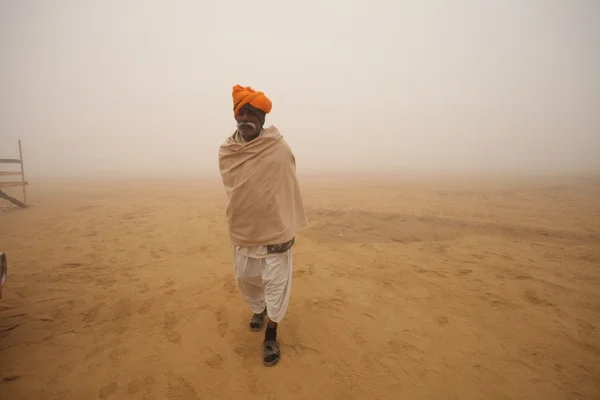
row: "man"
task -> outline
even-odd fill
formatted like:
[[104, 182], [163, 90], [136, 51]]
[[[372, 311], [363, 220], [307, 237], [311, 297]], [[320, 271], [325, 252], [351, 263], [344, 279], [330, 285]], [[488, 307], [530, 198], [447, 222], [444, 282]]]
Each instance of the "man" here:
[[234, 276], [243, 297], [253, 312], [249, 325], [251, 330], [260, 332], [268, 316], [263, 345], [264, 364], [268, 366], [274, 365], [280, 360], [280, 350], [277, 340], [277, 329], [287, 310], [290, 296], [292, 272], [292, 248], [297, 232], [308, 224], [296, 174], [295, 156], [275, 126], [264, 128], [266, 114], [270, 113], [272, 104], [265, 94], [236, 84], [233, 88], [233, 107], [237, 130], [219, 148], [219, 166], [228, 201], [226, 213], [230, 238], [233, 244]]

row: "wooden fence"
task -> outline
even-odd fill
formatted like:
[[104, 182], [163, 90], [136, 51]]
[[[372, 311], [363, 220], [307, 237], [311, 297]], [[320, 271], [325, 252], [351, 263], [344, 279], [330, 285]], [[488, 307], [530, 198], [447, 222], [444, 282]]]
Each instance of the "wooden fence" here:
[[[11, 176], [21, 176], [21, 181], [0, 181], [0, 198], [7, 200], [21, 208], [27, 207], [27, 198], [26, 187], [28, 183], [25, 178], [22, 147], [20, 138], [18, 141], [19, 155], [19, 159], [0, 159], [0, 164], [20, 164], [20, 171], [0, 171], [0, 177]], [[6, 188], [10, 188], [12, 187], [22, 187], [23, 198], [22, 202], [4, 193], [1, 189]]]

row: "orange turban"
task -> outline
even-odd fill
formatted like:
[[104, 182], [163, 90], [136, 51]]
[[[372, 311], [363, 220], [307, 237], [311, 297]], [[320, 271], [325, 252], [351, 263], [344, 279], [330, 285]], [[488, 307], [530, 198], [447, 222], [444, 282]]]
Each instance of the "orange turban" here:
[[234, 89], [232, 93], [234, 109], [234, 116], [237, 116], [238, 112], [244, 105], [249, 104], [267, 114], [272, 110], [272, 102], [267, 98], [263, 92], [253, 90], [250, 86], [244, 87], [237, 85], [232, 88]]

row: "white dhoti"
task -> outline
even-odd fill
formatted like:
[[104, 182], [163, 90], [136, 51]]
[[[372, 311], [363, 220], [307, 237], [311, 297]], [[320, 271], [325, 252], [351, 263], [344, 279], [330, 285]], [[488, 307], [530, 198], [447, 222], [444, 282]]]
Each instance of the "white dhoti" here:
[[264, 246], [250, 248], [246, 247], [233, 246], [233, 253], [234, 275], [238, 286], [244, 299], [249, 305], [252, 311], [257, 314], [262, 313], [266, 308], [269, 319], [274, 322], [279, 323], [284, 317], [287, 311], [290, 297], [292, 274], [292, 248], [282, 253], [267, 254]]

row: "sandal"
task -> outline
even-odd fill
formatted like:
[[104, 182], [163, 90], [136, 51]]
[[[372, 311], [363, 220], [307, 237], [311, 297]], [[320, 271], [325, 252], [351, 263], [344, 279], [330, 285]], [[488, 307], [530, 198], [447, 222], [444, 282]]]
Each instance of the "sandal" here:
[[280, 351], [278, 343], [274, 340], [264, 340], [263, 349], [263, 361], [266, 366], [273, 366], [279, 362], [280, 356]]
[[256, 332], [261, 330], [264, 324], [264, 322], [266, 314], [266, 310], [259, 314], [253, 314], [253, 315], [249, 324], [251, 330]]

